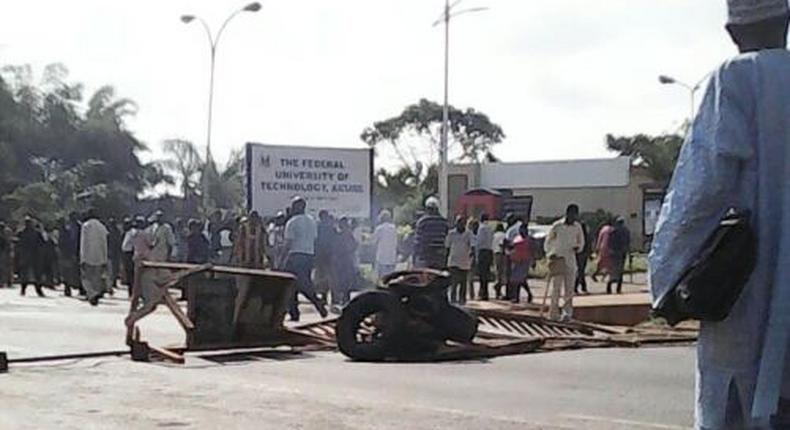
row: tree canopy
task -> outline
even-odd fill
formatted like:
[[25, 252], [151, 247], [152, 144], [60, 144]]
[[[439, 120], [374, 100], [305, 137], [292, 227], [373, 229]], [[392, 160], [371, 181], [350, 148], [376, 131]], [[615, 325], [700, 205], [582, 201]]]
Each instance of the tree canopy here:
[[[418, 103], [407, 106], [398, 116], [377, 122], [363, 130], [360, 137], [368, 145], [375, 148], [383, 143], [388, 145], [394, 152], [403, 167], [410, 169], [414, 173], [427, 174], [429, 167], [438, 163], [441, 128], [443, 113], [443, 105], [422, 98]], [[472, 108], [462, 110], [449, 106], [448, 158], [457, 161], [479, 162], [495, 159], [492, 152], [493, 147], [504, 139], [505, 135], [501, 127], [491, 121], [487, 115]]]
[[51, 64], [44, 68], [41, 78], [37, 82], [30, 66], [7, 66], [0, 69], [0, 191], [5, 197], [0, 201], [0, 216], [22, 216], [26, 214], [38, 214], [41, 218], [61, 216], [70, 211], [78, 210], [81, 202], [88, 202], [112, 214], [129, 210], [129, 204], [145, 189], [168, 179], [160, 167], [154, 164], [143, 164], [137, 155], [147, 147], [126, 128], [126, 119], [136, 113], [136, 105], [129, 99], [119, 98], [111, 86], [100, 87], [83, 103], [84, 85], [68, 80], [68, 70], [61, 64]]
[[645, 168], [652, 179], [664, 186], [668, 184], [672, 176], [684, 138], [677, 134], [666, 134], [658, 136], [651, 136], [643, 134], [632, 136], [620, 136], [606, 135], [606, 142], [607, 149], [631, 158], [633, 165]]

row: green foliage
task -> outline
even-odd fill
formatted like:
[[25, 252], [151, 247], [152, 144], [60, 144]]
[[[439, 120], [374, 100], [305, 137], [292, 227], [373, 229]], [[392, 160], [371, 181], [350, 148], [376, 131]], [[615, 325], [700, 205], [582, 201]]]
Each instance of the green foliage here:
[[125, 120], [136, 112], [136, 106], [131, 100], [117, 97], [114, 88], [107, 86], [101, 87], [88, 98], [87, 106], [83, 105], [83, 84], [68, 81], [68, 70], [61, 64], [51, 64], [44, 69], [40, 80], [36, 84], [31, 66], [7, 66], [0, 69], [0, 190], [7, 197], [0, 202], [0, 216], [18, 218], [24, 214], [33, 214], [40, 218], [53, 217], [86, 204], [88, 195], [99, 199], [105, 193], [107, 210], [120, 211], [136, 200], [136, 196], [145, 189], [167, 180], [163, 170], [140, 162], [137, 154], [147, 148], [125, 128]]
[[[398, 116], [377, 122], [363, 131], [360, 137], [365, 143], [374, 148], [383, 143], [388, 144], [404, 167], [411, 169], [413, 173], [428, 174], [428, 169], [423, 166], [431, 166], [438, 163], [439, 148], [443, 109], [442, 105], [422, 98], [418, 103], [407, 106]], [[448, 155], [457, 161], [479, 162], [496, 159], [491, 153], [493, 146], [501, 142], [505, 136], [501, 127], [490, 121], [487, 115], [470, 108], [463, 111], [451, 106], [449, 112]]]
[[684, 140], [682, 136], [675, 134], [666, 134], [658, 136], [651, 136], [640, 134], [635, 136], [625, 137], [618, 137], [611, 135], [606, 135], [606, 148], [622, 155], [631, 157], [633, 165], [645, 168], [652, 179], [663, 185], [668, 184], [671, 178]]

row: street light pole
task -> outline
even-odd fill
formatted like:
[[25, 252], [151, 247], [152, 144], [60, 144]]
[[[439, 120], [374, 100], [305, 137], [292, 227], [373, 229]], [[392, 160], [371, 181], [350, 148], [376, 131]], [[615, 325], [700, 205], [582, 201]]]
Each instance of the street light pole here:
[[660, 75], [658, 79], [661, 84], [667, 85], [671, 85], [673, 84], [681, 86], [685, 88], [689, 91], [690, 97], [691, 107], [689, 120], [690, 122], [694, 120], [695, 113], [696, 107], [696, 93], [700, 90], [702, 85], [709, 75], [705, 76], [701, 79], [693, 86], [666, 75]]
[[442, 117], [442, 124], [440, 130], [440, 138], [438, 179], [440, 206], [442, 211], [445, 215], [449, 215], [448, 170], [448, 153], [449, 131], [450, 126], [449, 121], [449, 31], [451, 18], [466, 13], [476, 12], [487, 10], [487, 7], [480, 7], [470, 8], [454, 12], [452, 11], [463, 0], [457, 0], [451, 4], [449, 0], [445, 0], [445, 4], [443, 14], [438, 20], [433, 23], [434, 27], [443, 23], [445, 27], [444, 54], [444, 95]]
[[235, 17], [243, 12], [258, 12], [261, 8], [260, 2], [253, 2], [240, 9], [235, 11], [226, 18], [216, 35], [217, 36], [213, 36], [209, 26], [205, 20], [194, 15], [181, 15], [181, 21], [186, 24], [196, 20], [201, 23], [206, 32], [209, 41], [210, 49], [210, 73], [209, 92], [206, 145], [206, 159], [207, 165], [212, 159], [211, 148], [213, 113], [214, 83], [217, 46], [222, 35], [229, 22]]
[[444, 19], [445, 28], [444, 59], [444, 87], [443, 112], [441, 129], [440, 148], [439, 152], [440, 160], [438, 184], [439, 188], [440, 207], [443, 213], [449, 217], [448, 166], [449, 99], [449, 38], [450, 16], [450, 5], [449, 0], [445, 0]]

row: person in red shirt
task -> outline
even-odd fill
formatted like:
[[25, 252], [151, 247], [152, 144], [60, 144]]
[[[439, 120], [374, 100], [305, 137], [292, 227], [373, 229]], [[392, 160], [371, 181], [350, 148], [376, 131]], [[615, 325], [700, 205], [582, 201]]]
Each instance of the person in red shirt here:
[[510, 255], [511, 273], [508, 282], [508, 296], [513, 303], [520, 303], [520, 291], [522, 287], [527, 291], [529, 304], [533, 301], [533, 296], [528, 284], [528, 278], [530, 267], [532, 266], [533, 258], [531, 239], [528, 232], [528, 227], [525, 222], [519, 229], [519, 235], [511, 242], [511, 251]]

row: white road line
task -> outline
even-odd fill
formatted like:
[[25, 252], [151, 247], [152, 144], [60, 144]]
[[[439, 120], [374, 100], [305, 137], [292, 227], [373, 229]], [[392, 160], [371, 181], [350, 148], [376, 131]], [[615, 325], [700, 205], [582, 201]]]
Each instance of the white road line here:
[[573, 420], [584, 421], [604, 422], [607, 423], [631, 426], [654, 429], [669, 430], [687, 430], [692, 427], [685, 427], [679, 426], [644, 422], [631, 420], [605, 417], [582, 415], [574, 415], [566, 414], [561, 417]]

